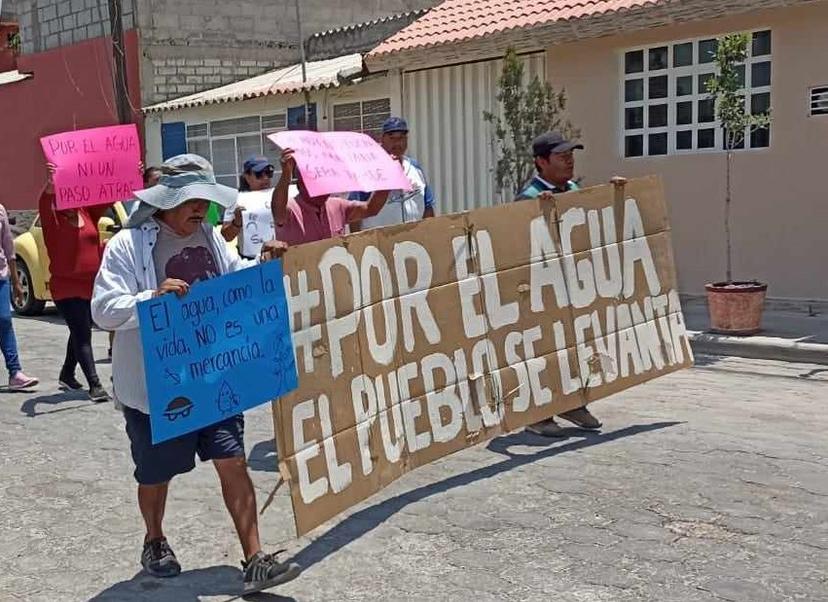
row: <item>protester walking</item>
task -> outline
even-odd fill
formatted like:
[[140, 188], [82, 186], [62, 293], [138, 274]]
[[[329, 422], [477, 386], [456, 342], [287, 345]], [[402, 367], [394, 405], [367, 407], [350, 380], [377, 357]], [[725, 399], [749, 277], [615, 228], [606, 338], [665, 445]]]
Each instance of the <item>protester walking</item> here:
[[[381, 211], [389, 196], [389, 191], [378, 191], [370, 194], [365, 202], [328, 195], [310, 197], [301, 175], [296, 168], [296, 163], [292, 149], [283, 149], [281, 157], [281, 176], [274, 190], [271, 207], [274, 221], [277, 239], [291, 245], [295, 245], [322, 240], [345, 234], [345, 228], [350, 224], [377, 215]], [[298, 193], [291, 199], [289, 191], [294, 174], [296, 173]]]
[[[272, 188], [272, 179], [275, 172], [274, 167], [267, 158], [253, 156], [244, 161], [243, 172], [240, 177], [239, 189], [240, 193], [265, 191]], [[248, 209], [245, 202], [244, 195], [240, 195], [236, 205], [224, 211], [221, 233], [225, 240], [229, 242], [244, 234], [242, 230], [243, 224], [243, 212]], [[239, 245], [240, 253], [243, 245]]]
[[[577, 183], [573, 180], [575, 167], [574, 150], [584, 150], [583, 145], [577, 142], [566, 140], [560, 132], [547, 132], [537, 137], [533, 142], [533, 155], [537, 173], [516, 198], [517, 201], [549, 196], [579, 189]], [[560, 417], [583, 429], [592, 430], [600, 429], [602, 425], [585, 406], [560, 414]], [[557, 437], [565, 435], [563, 429], [552, 417], [527, 427], [529, 431], [542, 436]]]
[[98, 221], [111, 206], [105, 205], [73, 209], [57, 210], [51, 176], [55, 166], [49, 165], [50, 175], [39, 201], [39, 211], [44, 240], [50, 263], [50, 275], [49, 288], [55, 305], [67, 324], [70, 333], [63, 365], [59, 377], [59, 386], [65, 390], [80, 390], [84, 386], [76, 379], [76, 368], [79, 364], [88, 384], [90, 399], [94, 402], [110, 401], [109, 394], [102, 386], [96, 369], [92, 345], [92, 323], [90, 305], [94, 280], [101, 262], [102, 250], [98, 226]]
[[[226, 505], [234, 523], [244, 554], [244, 594], [257, 592], [291, 580], [301, 572], [296, 563], [283, 563], [262, 551], [258, 528], [255, 493], [245, 460], [244, 421], [242, 414], [182, 436], [153, 445], [141, 342], [136, 307], [139, 302], [171, 292], [183, 297], [194, 283], [256, 265], [229, 251], [224, 239], [204, 220], [211, 201], [225, 209], [235, 204], [238, 191], [216, 183], [211, 164], [200, 156], [190, 154], [173, 157], [163, 164], [159, 185], [135, 193], [141, 202], [124, 229], [108, 243], [94, 289], [92, 312], [98, 326], [116, 331], [112, 368], [115, 400], [123, 409], [138, 486], [138, 504], [147, 528], [140, 562], [149, 575], [172, 578], [181, 572], [180, 565], [162, 530], [170, 479], [194, 469], [196, 453], [204, 462], [211, 459], [217, 472]], [[258, 261], [267, 261], [282, 255], [287, 246], [271, 240], [263, 245]]]
[[[434, 216], [435, 199], [423, 169], [415, 160], [407, 155], [409, 127], [405, 119], [398, 117], [389, 117], [382, 125], [381, 145], [385, 151], [398, 159], [412, 187], [410, 191], [392, 191], [385, 205], [378, 215], [351, 224], [352, 231], [411, 222]], [[371, 194], [363, 192], [352, 192], [348, 197], [352, 200], [367, 202]]]
[[0, 203], [0, 346], [9, 375], [8, 390], [15, 391], [31, 388], [38, 384], [38, 379], [27, 375], [22, 371], [12, 319], [11, 302], [12, 295], [18, 304], [22, 306], [24, 292], [18, 278], [13, 239], [5, 207]]

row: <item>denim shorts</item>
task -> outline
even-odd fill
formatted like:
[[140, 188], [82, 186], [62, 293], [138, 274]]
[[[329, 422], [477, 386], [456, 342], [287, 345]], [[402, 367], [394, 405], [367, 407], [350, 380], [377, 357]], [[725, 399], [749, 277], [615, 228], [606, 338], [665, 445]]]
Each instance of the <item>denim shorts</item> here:
[[229, 418], [221, 422], [191, 433], [153, 445], [149, 415], [132, 408], [123, 407], [126, 424], [126, 431], [130, 440], [132, 457], [135, 465], [134, 477], [140, 485], [155, 485], [169, 482], [174, 476], [191, 471], [195, 466], [195, 454], [203, 461], [241, 457], [245, 457], [244, 440], [244, 417], [240, 414]]

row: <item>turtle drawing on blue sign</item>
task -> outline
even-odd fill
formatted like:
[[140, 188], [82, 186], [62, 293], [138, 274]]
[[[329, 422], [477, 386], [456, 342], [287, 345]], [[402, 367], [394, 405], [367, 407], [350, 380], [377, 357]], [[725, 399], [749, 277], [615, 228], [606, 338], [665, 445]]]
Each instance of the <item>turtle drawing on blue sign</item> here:
[[177, 397], [170, 402], [164, 412], [164, 416], [171, 422], [175, 421], [179, 417], [184, 418], [188, 417], [194, 405], [192, 401], [185, 397]]

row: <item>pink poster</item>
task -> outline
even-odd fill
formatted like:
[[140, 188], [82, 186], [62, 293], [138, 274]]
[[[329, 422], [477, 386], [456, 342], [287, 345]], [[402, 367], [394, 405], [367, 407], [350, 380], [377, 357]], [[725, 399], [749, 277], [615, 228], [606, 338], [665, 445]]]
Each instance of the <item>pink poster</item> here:
[[44, 137], [40, 141], [47, 161], [55, 164], [54, 182], [57, 210], [110, 203], [130, 199], [133, 191], [144, 187], [139, 169], [141, 157], [137, 127], [133, 124], [128, 124], [67, 132]]
[[368, 135], [351, 132], [286, 131], [270, 135], [269, 139], [282, 148], [294, 149], [298, 168], [309, 194], [314, 197], [334, 193], [342, 193], [359, 191], [366, 192], [381, 190], [408, 190], [412, 187], [399, 162], [394, 160], [379, 144]]

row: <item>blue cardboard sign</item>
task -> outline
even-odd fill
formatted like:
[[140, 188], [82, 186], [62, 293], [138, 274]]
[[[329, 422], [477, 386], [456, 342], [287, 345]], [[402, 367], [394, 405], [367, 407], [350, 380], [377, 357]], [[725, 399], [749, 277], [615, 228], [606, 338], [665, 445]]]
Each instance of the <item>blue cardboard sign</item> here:
[[138, 307], [153, 443], [161, 442], [200, 429], [267, 402], [297, 388], [298, 382], [281, 261], [271, 261], [261, 265], [195, 284], [184, 297], [168, 294], [140, 303]]

